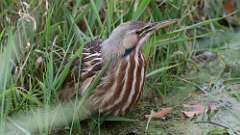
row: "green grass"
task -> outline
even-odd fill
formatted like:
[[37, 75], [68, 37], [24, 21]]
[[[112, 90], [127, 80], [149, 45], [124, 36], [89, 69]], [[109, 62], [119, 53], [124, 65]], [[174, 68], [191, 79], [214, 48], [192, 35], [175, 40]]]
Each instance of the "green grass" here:
[[[55, 125], [62, 125], [46, 119], [54, 115], [56, 110], [60, 108], [61, 113], [56, 115], [60, 117], [66, 110], [57, 106], [56, 96], [70, 70], [70, 65], [75, 58], [81, 58], [81, 54], [84, 44], [97, 37], [107, 38], [113, 29], [121, 23], [130, 20], [141, 20], [147, 22], [176, 18], [180, 20], [178, 24], [157, 32], [146, 44], [144, 51], [145, 55], [148, 61], [147, 70], [146, 89], [160, 100], [170, 97], [179, 89], [185, 88], [186, 83], [179, 79], [189, 73], [188, 80], [199, 85], [206, 82], [206, 75], [198, 75], [200, 78], [194, 78], [194, 73], [191, 77], [189, 66], [190, 64], [194, 70], [204, 70], [191, 59], [193, 53], [200, 50], [210, 50], [216, 53], [221, 59], [220, 66], [224, 67], [223, 72], [233, 74], [224, 78], [223, 74], [219, 74], [217, 79], [235, 80], [235, 83], [239, 83], [238, 74], [234, 71], [239, 65], [228, 59], [225, 53], [228, 49], [226, 44], [234, 39], [236, 45], [238, 39], [230, 36], [235, 33], [233, 28], [224, 26], [219, 23], [220, 19], [226, 18], [223, 14], [223, 0], [214, 0], [204, 3], [211, 7], [205, 10], [198, 7], [197, 0], [165, 0], [161, 1], [149, 0], [134, 1], [126, 0], [122, 1], [110, 0], [75, 0], [71, 1], [61, 0], [50, 0], [43, 1], [27, 0], [26, 2], [15, 0], [2, 0], [0, 3], [0, 107], [0, 134], [5, 132], [4, 123], [10, 119], [18, 113], [22, 114], [32, 112], [39, 120], [39, 127], [35, 127], [37, 134], [48, 134], [55, 129]], [[71, 134], [85, 132], [80, 127], [74, 114], [70, 113], [68, 124], [60, 120], [63, 126], [68, 127], [67, 134]], [[100, 132], [99, 121], [93, 118], [92, 128], [97, 129], [96, 134]], [[71, 111], [75, 112], [79, 104], [78, 96], [73, 106], [67, 103], [66, 108], [73, 107]], [[55, 112], [47, 116], [36, 111], [37, 108], [42, 108], [45, 112]], [[112, 121], [123, 121], [127, 123], [132, 123], [131, 119], [117, 118]], [[233, 63], [236, 64], [233, 70], [225, 71], [226, 65], [232, 67]], [[100, 75], [91, 86], [89, 90], [93, 90], [101, 75]], [[26, 134], [30, 134], [30, 130], [20, 129]], [[23, 121], [26, 118], [25, 114], [22, 118], [14, 117]], [[137, 117], [142, 123], [147, 124], [142, 118]], [[239, 17], [239, 11], [237, 10], [233, 14]], [[75, 88], [79, 88], [79, 80], [77, 80]], [[44, 60], [37, 63], [38, 58]], [[234, 95], [239, 95], [239, 93], [234, 93]], [[67, 59], [68, 64], [64, 63]]]

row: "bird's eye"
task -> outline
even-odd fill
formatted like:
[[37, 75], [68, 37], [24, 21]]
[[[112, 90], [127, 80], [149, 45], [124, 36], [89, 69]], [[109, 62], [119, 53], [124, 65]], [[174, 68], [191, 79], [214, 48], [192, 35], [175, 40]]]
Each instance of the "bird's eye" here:
[[125, 49], [125, 51], [123, 55], [123, 57], [126, 57], [128, 55], [134, 50], [135, 46], [134, 47]]

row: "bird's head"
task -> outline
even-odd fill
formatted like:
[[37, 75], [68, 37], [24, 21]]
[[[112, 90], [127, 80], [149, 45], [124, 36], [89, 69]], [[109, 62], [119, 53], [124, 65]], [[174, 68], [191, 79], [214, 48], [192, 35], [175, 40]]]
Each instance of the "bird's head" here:
[[130, 54], [136, 49], [136, 50], [140, 50], [143, 46], [146, 40], [156, 31], [160, 29], [168, 26], [176, 22], [176, 19], [171, 19], [173, 20], [169, 20], [161, 22], [146, 23], [139, 21], [132, 21], [120, 24], [117, 28], [114, 29], [108, 39], [105, 40], [102, 44], [102, 53], [105, 60], [115, 59], [118, 58], [122, 58]]

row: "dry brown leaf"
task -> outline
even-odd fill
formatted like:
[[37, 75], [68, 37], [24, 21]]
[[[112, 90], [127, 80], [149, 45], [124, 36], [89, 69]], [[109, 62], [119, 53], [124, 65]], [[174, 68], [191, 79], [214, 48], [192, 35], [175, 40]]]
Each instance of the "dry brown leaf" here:
[[205, 107], [204, 106], [200, 104], [196, 104], [192, 105], [183, 104], [183, 107], [187, 109], [188, 110], [190, 111], [183, 111], [183, 114], [188, 118], [193, 118], [193, 117], [203, 113], [205, 112]]
[[145, 118], [155, 118], [159, 119], [160, 118], [164, 118], [167, 114], [172, 112], [173, 110], [173, 108], [172, 107], [168, 107], [166, 108], [161, 108], [161, 110], [157, 112], [154, 112], [148, 115], [145, 115]]
[[224, 5], [224, 9], [226, 13], [230, 14], [231, 13], [235, 10], [234, 4], [234, 0], [227, 0]]

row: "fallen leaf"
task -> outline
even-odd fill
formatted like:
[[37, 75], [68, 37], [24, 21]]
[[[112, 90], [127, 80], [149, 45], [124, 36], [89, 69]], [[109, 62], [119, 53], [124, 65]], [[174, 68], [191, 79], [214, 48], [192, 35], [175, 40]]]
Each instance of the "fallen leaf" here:
[[187, 109], [188, 110], [190, 111], [182, 111], [184, 115], [188, 118], [193, 118], [193, 117], [203, 113], [205, 112], [205, 107], [204, 106], [200, 104], [196, 104], [192, 105], [183, 104], [183, 107]]
[[159, 119], [160, 118], [164, 118], [167, 114], [172, 112], [173, 110], [173, 108], [172, 107], [169, 107], [165, 108], [161, 108], [161, 110], [157, 112], [152, 112], [151, 114], [147, 115], [145, 115], [145, 118], [155, 118]]
[[235, 10], [234, 5], [234, 1], [232, 0], [227, 0], [227, 2], [225, 2], [224, 7], [225, 12], [227, 12], [229, 14], [233, 12]]

